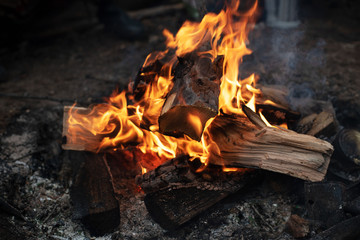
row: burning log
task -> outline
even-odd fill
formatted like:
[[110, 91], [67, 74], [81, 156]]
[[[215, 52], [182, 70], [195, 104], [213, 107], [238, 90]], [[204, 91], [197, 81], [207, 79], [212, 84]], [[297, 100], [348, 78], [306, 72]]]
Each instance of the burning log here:
[[[160, 131], [166, 134], [177, 135], [186, 134], [195, 140], [199, 140], [204, 127], [207, 120], [217, 114], [218, 107], [219, 83], [222, 71], [221, 58], [212, 63], [210, 59], [206, 58], [200, 58], [192, 54], [179, 59], [179, 62], [175, 69], [173, 81], [174, 85], [172, 89], [169, 93], [163, 106], [159, 120], [159, 125]], [[200, 121], [195, 127], [192, 121], [192, 116], [197, 117]]]
[[282, 173], [306, 180], [315, 181], [321, 181], [325, 176], [333, 149], [332, 145], [327, 142], [308, 135], [300, 134], [293, 131], [281, 128], [267, 127], [257, 127], [244, 116], [217, 116], [210, 126], [209, 131], [212, 139], [218, 146], [219, 152], [213, 152], [210, 162], [219, 165], [224, 165], [230, 167], [254, 167]]
[[236, 192], [240, 189], [256, 176], [255, 172], [246, 170], [239, 172], [226, 173], [217, 168], [218, 171], [214, 170], [210, 172], [195, 173], [193, 169], [196, 164], [188, 161], [188, 156], [182, 156], [164, 163], [154, 170], [142, 175], [137, 176], [136, 180], [146, 194], [144, 201], [149, 212], [153, 219], [161, 225], [164, 229], [171, 230], [178, 227], [196, 216], [231, 194]]

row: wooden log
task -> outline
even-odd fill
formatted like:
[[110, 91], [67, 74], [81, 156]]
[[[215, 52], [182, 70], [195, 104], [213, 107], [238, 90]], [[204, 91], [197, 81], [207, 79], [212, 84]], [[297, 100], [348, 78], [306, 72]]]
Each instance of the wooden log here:
[[338, 129], [338, 125], [335, 116], [334, 112], [326, 110], [324, 110], [318, 114], [314, 113], [307, 116], [301, 119], [298, 123], [296, 127], [296, 129], [298, 132], [313, 136], [320, 137], [325, 137], [329, 138], [333, 136], [337, 133]]
[[211, 169], [204, 172], [194, 173], [194, 162], [188, 162], [188, 156], [182, 156], [164, 163], [154, 170], [142, 175], [137, 176], [136, 181], [139, 184], [146, 194], [144, 201], [149, 212], [153, 219], [161, 225], [164, 229], [171, 230], [175, 229], [231, 194], [237, 191], [256, 177], [256, 171], [247, 171], [226, 173], [219, 169], [211, 171]]
[[[99, 144], [103, 138], [103, 136], [99, 135], [94, 135], [90, 132], [85, 130], [80, 132], [74, 133], [70, 135], [69, 130], [68, 132], [69, 126], [69, 113], [70, 109], [75, 109], [79, 114], [85, 115], [84, 116], [90, 112], [90, 108], [88, 108], [76, 107], [72, 108], [72, 106], [65, 106], [64, 108], [63, 121], [63, 129], [62, 134], [63, 142], [62, 147], [64, 150], [87, 151], [96, 152]], [[77, 139], [84, 139], [84, 141], [77, 141]]]
[[300, 134], [293, 131], [281, 128], [265, 127], [261, 128], [257, 127], [244, 116], [217, 116], [210, 126], [209, 130], [211, 138], [217, 145], [220, 152], [212, 151], [210, 162], [214, 164], [232, 167], [254, 167], [282, 173], [306, 180], [315, 181], [321, 181], [326, 174], [333, 148], [331, 144], [327, 142], [308, 135]]
[[87, 152], [74, 152], [72, 157], [83, 158], [83, 163], [74, 180], [74, 183], [70, 190], [70, 194], [74, 209], [74, 219], [80, 220], [93, 236], [98, 236], [103, 235], [112, 231], [120, 224], [120, 216], [119, 203], [115, 197], [113, 187], [111, 183], [111, 179], [104, 163], [102, 154], [95, 154]]
[[[174, 85], [172, 89], [169, 93], [163, 106], [159, 119], [159, 128], [162, 133], [174, 135], [186, 134], [195, 140], [199, 140], [203, 129], [207, 120], [217, 114], [218, 108], [218, 98], [220, 91], [219, 86], [221, 74], [221, 65], [222, 57], [212, 63], [210, 59], [204, 58], [200, 58], [194, 54], [189, 54], [182, 58], [179, 58], [179, 62], [174, 71], [174, 77], [173, 79]], [[195, 125], [191, 120], [191, 116], [195, 116], [200, 120], [200, 124]]]

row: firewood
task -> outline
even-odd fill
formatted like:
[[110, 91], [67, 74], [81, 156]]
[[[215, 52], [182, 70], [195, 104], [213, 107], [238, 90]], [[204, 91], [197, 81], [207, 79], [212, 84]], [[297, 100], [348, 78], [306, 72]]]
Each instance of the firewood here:
[[[85, 151], [96, 152], [97, 148], [103, 137], [104, 136], [96, 135], [96, 136], [91, 133], [92, 132], [87, 131], [83, 131], [74, 135], [69, 136], [68, 130], [69, 124], [68, 122], [69, 118], [69, 112], [72, 107], [70, 106], [65, 106], [64, 108], [63, 121], [63, 142], [62, 147], [65, 151], [66, 150]], [[85, 114], [83, 115], [89, 114], [90, 110], [89, 108], [75, 107], [74, 110], [75, 110], [80, 114]], [[79, 139], [77, 138], [84, 138], [84, 141], [75, 141], [75, 139]]]
[[217, 145], [220, 150], [220, 155], [214, 150], [209, 161], [214, 164], [232, 167], [253, 167], [278, 172], [306, 180], [315, 181], [321, 181], [326, 174], [333, 148], [331, 144], [327, 142], [308, 135], [300, 134], [293, 131], [281, 128], [267, 127], [259, 128], [249, 121], [247, 117], [243, 116], [217, 116], [210, 126], [210, 134], [212, 139]]
[[[173, 79], [174, 85], [172, 89], [169, 93], [163, 106], [159, 120], [159, 125], [160, 131], [166, 134], [177, 135], [184, 133], [194, 139], [199, 140], [203, 129], [207, 120], [217, 114], [218, 106], [218, 98], [220, 91], [219, 86], [221, 66], [221, 58], [213, 63], [212, 63], [210, 59], [197, 57], [195, 54], [191, 54], [179, 59], [179, 62], [174, 71], [174, 77]], [[190, 119], [192, 116], [198, 117], [200, 121], [200, 126], [195, 126]]]
[[146, 194], [144, 201], [149, 212], [153, 219], [161, 225], [164, 229], [173, 230], [201, 213], [226, 197], [240, 189], [250, 181], [256, 177], [256, 171], [226, 173], [218, 169], [211, 172], [210, 171], [195, 173], [193, 169], [193, 163], [187, 161], [188, 156], [182, 156], [171, 160], [161, 165], [153, 171], [137, 176], [136, 180]]
[[335, 135], [337, 131], [338, 127], [336, 119], [334, 113], [326, 110], [325, 110], [318, 114], [314, 113], [305, 117], [298, 122], [297, 126], [297, 130], [302, 133], [318, 137], [322, 136], [330, 138], [330, 137]]
[[89, 231], [91, 234], [96, 236], [103, 235], [110, 232], [120, 224], [120, 220], [119, 203], [115, 197], [113, 188], [109, 174], [103, 160], [103, 154], [95, 154], [87, 152], [73, 152], [73, 157], [78, 157], [83, 159], [83, 163], [75, 177], [73, 186], [71, 187], [70, 192], [71, 199], [74, 207], [74, 218], [80, 220]]

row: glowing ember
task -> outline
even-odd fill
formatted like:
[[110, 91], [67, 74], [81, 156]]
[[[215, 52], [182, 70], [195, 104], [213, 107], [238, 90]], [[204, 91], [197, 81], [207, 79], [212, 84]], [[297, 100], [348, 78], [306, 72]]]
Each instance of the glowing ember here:
[[[219, 56], [223, 56], [223, 72], [220, 85], [219, 106], [219, 113], [244, 115], [241, 105], [245, 104], [255, 112], [255, 95], [261, 93], [259, 89], [255, 89], [255, 74], [250, 75], [247, 79], [239, 79], [239, 66], [244, 55], [252, 53], [246, 46], [247, 40], [247, 35], [253, 21], [257, 6], [257, 1], [246, 13], [238, 13], [239, 1], [232, 1], [227, 7], [218, 14], [208, 13], [199, 24], [186, 21], [174, 37], [168, 30], [162, 31], [167, 39], [166, 43], [168, 48], [166, 51], [149, 54], [145, 61], [143, 67], [149, 66], [158, 60], [170, 57], [170, 61], [163, 65], [160, 71], [143, 74], [151, 78], [141, 99], [135, 100], [131, 82], [128, 90], [112, 96], [107, 100], [108, 104], [101, 104], [94, 106], [88, 115], [84, 115], [71, 108], [70, 112], [68, 133], [70, 141], [87, 141], [81, 137], [83, 131], [91, 132], [94, 136], [103, 137], [99, 146], [94, 146], [98, 151], [106, 149], [123, 148], [131, 144], [136, 146], [141, 152], [145, 153], [150, 151], [157, 154], [164, 161], [175, 157], [180, 154], [188, 154], [192, 159], [199, 158], [205, 167], [208, 163], [209, 152], [217, 152], [220, 156], [220, 151], [208, 132], [208, 127], [214, 118], [207, 120], [200, 143], [186, 136], [179, 138], [171, 137], [159, 133], [158, 119], [166, 97], [173, 86], [172, 68], [177, 64], [177, 57], [181, 57], [186, 54], [194, 52], [213, 61]], [[190, 114], [189, 119], [195, 130], [200, 135], [203, 128], [199, 117]], [[236, 169], [224, 167], [224, 171], [235, 171]], [[142, 168], [143, 173], [152, 169]], [[175, 55], [170, 55], [171, 50], [175, 50]], [[211, 46], [206, 50], [199, 51], [207, 46]], [[269, 124], [261, 114], [265, 122]]]

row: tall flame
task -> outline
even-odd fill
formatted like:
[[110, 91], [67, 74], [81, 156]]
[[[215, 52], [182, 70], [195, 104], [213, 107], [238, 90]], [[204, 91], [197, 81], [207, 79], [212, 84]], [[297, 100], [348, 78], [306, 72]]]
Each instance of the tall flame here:
[[[203, 134], [200, 142], [194, 140], [189, 137], [177, 138], [164, 135], [158, 132], [158, 119], [166, 96], [172, 88], [173, 84], [172, 68], [177, 64], [177, 56], [181, 57], [188, 53], [195, 52], [200, 56], [209, 58], [213, 61], [219, 56], [223, 56], [223, 74], [221, 79], [219, 101], [219, 111], [228, 114], [243, 114], [241, 105], [245, 104], [255, 112], [255, 94], [259, 92], [255, 87], [255, 78], [254, 74], [245, 79], [239, 79], [239, 66], [244, 56], [252, 53], [246, 46], [247, 38], [257, 7], [257, 1], [245, 14], [238, 11], [240, 1], [234, 0], [223, 10], [219, 14], [209, 13], [198, 23], [186, 21], [175, 36], [165, 29], [163, 33], [167, 39], [166, 44], [168, 49], [162, 52], [149, 54], [144, 63], [143, 67], [149, 66], [157, 60], [163, 59], [169, 55], [171, 49], [175, 51], [175, 55], [170, 56], [171, 60], [164, 64], [160, 71], [152, 73], [153, 78], [148, 84], [141, 100], [135, 100], [130, 84], [128, 90], [112, 96], [108, 99], [108, 103], [94, 106], [89, 114], [85, 116], [79, 113], [74, 109], [70, 110], [68, 136], [81, 136], [81, 132], [88, 131], [95, 136], [103, 136], [100, 145], [94, 147], [98, 150], [125, 147], [130, 144], [136, 144], [138, 149], [145, 153], [150, 150], [165, 160], [172, 158], [180, 154], [187, 154], [193, 158], [199, 158], [205, 167], [208, 163], [208, 158], [211, 151], [220, 152], [207, 130], [214, 118], [208, 120], [205, 125]], [[196, 131], [201, 133], [202, 129], [201, 121], [195, 116], [190, 116]], [[85, 141], [87, 140], [69, 137], [70, 141]], [[149, 123], [147, 129], [139, 127], [145, 122]], [[133, 103], [128, 104], [127, 98]]]

